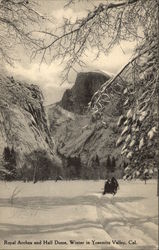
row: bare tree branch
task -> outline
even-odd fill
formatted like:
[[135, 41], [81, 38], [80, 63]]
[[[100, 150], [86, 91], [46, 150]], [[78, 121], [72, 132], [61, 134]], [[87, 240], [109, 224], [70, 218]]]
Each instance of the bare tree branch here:
[[40, 25], [46, 18], [33, 8], [36, 8], [36, 4], [32, 1], [26, 0], [17, 1], [19, 0], [2, 0], [0, 3], [0, 26], [1, 30], [0, 37], [1, 35], [0, 44], [0, 56], [1, 60], [8, 63], [12, 65], [14, 62], [15, 57], [9, 55], [12, 55], [13, 49], [16, 46], [20, 44], [24, 46], [25, 49], [36, 49], [43, 46], [43, 42], [41, 38], [36, 38], [30, 30], [37, 28], [35, 27], [40, 27]]
[[[36, 55], [41, 56], [41, 63], [45, 58], [46, 62], [51, 55], [51, 61], [57, 59], [61, 59], [61, 61], [66, 61], [66, 66], [63, 73], [63, 80], [69, 81], [69, 75], [74, 68], [78, 71], [80, 65], [84, 62], [87, 51], [91, 48], [97, 48], [97, 58], [102, 53], [109, 53], [110, 49], [121, 42], [122, 40], [131, 41], [137, 40], [139, 44], [144, 44], [146, 37], [152, 37], [156, 31], [157, 13], [157, 2], [149, 0], [125, 0], [117, 2], [112, 0], [112, 3], [100, 4], [91, 11], [89, 11], [86, 17], [78, 18], [73, 22], [65, 17], [63, 25], [54, 31], [50, 31], [44, 32], [47, 37], [44, 42], [44, 46], [41, 47], [34, 52]], [[74, 4], [74, 1], [69, 1], [68, 4]]]

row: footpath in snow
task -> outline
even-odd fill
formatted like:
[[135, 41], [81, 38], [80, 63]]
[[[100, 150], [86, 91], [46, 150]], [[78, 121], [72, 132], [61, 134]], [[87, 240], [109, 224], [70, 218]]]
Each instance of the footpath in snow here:
[[158, 210], [157, 181], [149, 180], [146, 185], [141, 181], [119, 181], [120, 188], [115, 196], [109, 195], [102, 196], [102, 190], [104, 185], [104, 181], [61, 181], [57, 182], [51, 181], [34, 183], [10, 182], [11, 183], [0, 182], [0, 249], [96, 249], [140, 249], [144, 250], [149, 249], [158, 249]]

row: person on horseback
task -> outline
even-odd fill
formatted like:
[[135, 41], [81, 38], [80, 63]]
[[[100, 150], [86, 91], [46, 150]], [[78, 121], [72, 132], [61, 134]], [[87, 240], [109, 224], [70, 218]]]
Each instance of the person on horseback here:
[[118, 182], [115, 177], [112, 177], [111, 180], [109, 178], [105, 183], [104, 188], [103, 195], [107, 193], [110, 193], [114, 195], [117, 193], [117, 190], [119, 186]]
[[109, 193], [110, 191], [111, 180], [109, 179], [107, 179], [105, 183], [104, 187], [103, 196], [105, 193]]
[[113, 188], [113, 193], [116, 194], [118, 187], [119, 189], [119, 184], [115, 177], [112, 177], [111, 181], [111, 185]]

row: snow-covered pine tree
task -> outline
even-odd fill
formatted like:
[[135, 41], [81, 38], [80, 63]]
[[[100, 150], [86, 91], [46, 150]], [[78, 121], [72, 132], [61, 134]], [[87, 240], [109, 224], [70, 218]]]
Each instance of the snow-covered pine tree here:
[[109, 103], [120, 99], [120, 104], [122, 105], [121, 114], [117, 123], [120, 133], [119, 137], [117, 139], [116, 146], [121, 148], [121, 158], [129, 164], [125, 169], [125, 174], [124, 178], [143, 178], [147, 169], [150, 177], [157, 174], [158, 152], [158, 117], [157, 113], [158, 107], [158, 63], [156, 34], [154, 34], [153, 39], [147, 39], [145, 45], [140, 47], [140, 55], [138, 55], [124, 67], [118, 75], [102, 86], [100, 90], [93, 96], [91, 104], [92, 114], [94, 118], [99, 119], [95, 114], [101, 114], [100, 118], [102, 121], [103, 115], [103, 109], [106, 104], [102, 105], [102, 109], [99, 109], [99, 103], [104, 104], [103, 99]]

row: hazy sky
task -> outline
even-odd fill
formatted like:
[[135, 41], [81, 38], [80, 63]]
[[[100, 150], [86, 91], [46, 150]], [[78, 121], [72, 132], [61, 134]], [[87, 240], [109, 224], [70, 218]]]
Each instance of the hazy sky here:
[[[11, 74], [21, 79], [27, 80], [40, 86], [44, 93], [45, 99], [45, 104], [50, 104], [59, 101], [63, 94], [66, 88], [71, 87], [71, 85], [66, 83], [61, 86], [60, 85], [61, 80], [60, 77], [63, 66], [58, 64], [58, 62], [53, 62], [50, 66], [43, 63], [39, 70], [39, 62], [37, 61], [30, 62], [26, 57], [24, 51], [21, 51], [21, 61], [16, 62], [14, 68], [7, 67]], [[94, 61], [95, 50], [89, 51], [88, 54], [88, 59], [86, 63], [87, 67], [83, 71], [99, 70], [114, 74], [118, 72], [130, 59], [132, 55], [132, 50], [134, 47], [135, 43], [122, 42], [120, 47], [118, 46], [113, 49], [112, 50], [109, 55], [101, 55], [99, 59]], [[66, 3], [66, 1], [60, 0], [38, 0], [40, 12], [54, 17], [56, 24], [62, 23], [63, 17], [71, 18], [73, 21], [77, 17], [84, 17], [87, 13], [87, 9], [91, 8], [95, 5], [98, 5], [100, 1], [98, 0], [93, 1], [92, 0], [90, 4], [87, 0], [81, 1], [77, 4], [77, 0], [75, 7], [69, 6], [67, 9], [63, 7]], [[72, 77], [73, 82], [75, 81], [76, 75]]]

